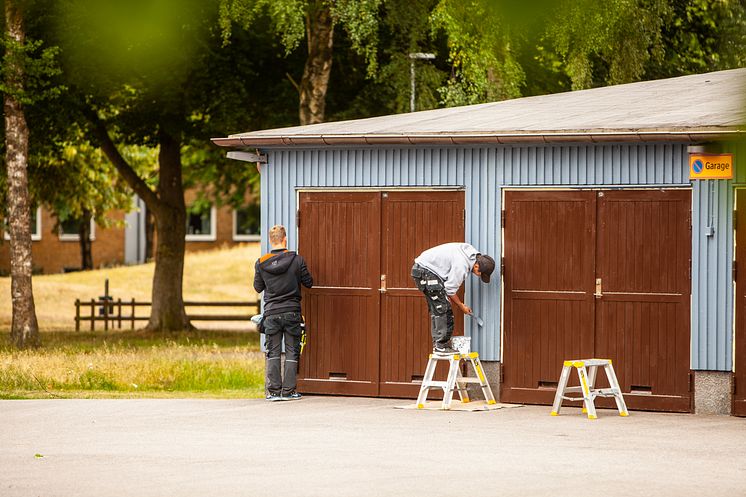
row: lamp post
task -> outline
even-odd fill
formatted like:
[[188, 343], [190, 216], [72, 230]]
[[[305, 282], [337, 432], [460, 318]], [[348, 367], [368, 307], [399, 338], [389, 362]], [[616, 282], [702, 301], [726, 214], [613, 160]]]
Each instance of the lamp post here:
[[410, 112], [415, 112], [415, 93], [416, 89], [415, 74], [415, 60], [431, 60], [435, 59], [435, 55], [431, 53], [409, 53], [408, 55], [410, 59], [410, 67], [411, 87], [410, 108]]

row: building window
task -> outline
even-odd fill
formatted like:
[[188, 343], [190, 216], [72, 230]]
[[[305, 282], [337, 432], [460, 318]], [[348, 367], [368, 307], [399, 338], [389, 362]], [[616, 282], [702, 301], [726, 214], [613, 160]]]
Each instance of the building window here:
[[260, 206], [257, 204], [250, 204], [233, 211], [233, 240], [238, 241], [256, 241], [260, 240]]
[[210, 206], [199, 208], [196, 206], [192, 206], [187, 209], [186, 230], [186, 241], [216, 241], [216, 209], [212, 204]]
[[[32, 241], [40, 241], [42, 237], [41, 232], [41, 207], [37, 207], [36, 209], [32, 209], [30, 213], [31, 237]], [[4, 240], [10, 240], [9, 233], [7, 227], [8, 220], [7, 217], [4, 220], [5, 225], [4, 232]]]
[[[62, 241], [80, 241], [79, 228], [81, 223], [80, 219], [68, 219], [59, 223], [59, 239]], [[91, 218], [90, 225], [90, 241], [95, 241], [95, 222]]]

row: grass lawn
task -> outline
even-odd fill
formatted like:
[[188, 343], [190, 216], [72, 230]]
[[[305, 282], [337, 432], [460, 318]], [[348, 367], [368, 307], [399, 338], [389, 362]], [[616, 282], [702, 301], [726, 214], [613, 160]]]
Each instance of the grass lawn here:
[[255, 332], [209, 330], [172, 334], [119, 331], [106, 334], [99, 332], [44, 332], [42, 349], [25, 351], [16, 351], [9, 348], [7, 339], [0, 348], [0, 398], [95, 398], [118, 397], [261, 397], [264, 392], [264, 359], [259, 350], [259, 335]]
[[[196, 323], [199, 331], [171, 334], [124, 330], [74, 332], [75, 299], [89, 300], [103, 294], [105, 277], [110, 279], [110, 293], [116, 298], [150, 301], [153, 269], [153, 263], [75, 273], [35, 276], [33, 282], [37, 315], [41, 331], [42, 348], [31, 351], [14, 351], [7, 345], [11, 319], [10, 278], [0, 278], [0, 295], [9, 297], [0, 299], [0, 398], [50, 398], [187, 397], [261, 397], [264, 391], [264, 361], [259, 349], [259, 335], [243, 322], [233, 330], [206, 329], [204, 323]], [[253, 262], [259, 254], [256, 245], [186, 255], [184, 294], [186, 300], [223, 301], [252, 300], [257, 297], [252, 288]], [[189, 309], [193, 312], [214, 313], [215, 309]], [[246, 310], [225, 309], [217, 312], [246, 313]]]

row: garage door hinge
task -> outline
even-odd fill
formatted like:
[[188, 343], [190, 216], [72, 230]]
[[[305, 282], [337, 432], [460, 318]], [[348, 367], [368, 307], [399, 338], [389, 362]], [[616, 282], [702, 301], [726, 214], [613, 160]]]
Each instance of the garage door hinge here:
[[737, 280], [737, 261], [732, 261], [732, 280], [735, 281]]
[[299, 229], [301, 224], [301, 219], [300, 210], [297, 210], [296, 215], [296, 225]]
[[505, 226], [505, 210], [502, 210], [501, 213], [501, 227], [504, 228]]
[[733, 212], [733, 229], [735, 230], [737, 227], [737, 212], [735, 209]]
[[505, 261], [504, 257], [501, 257], [500, 273], [503, 274], [504, 274], [505, 270]]

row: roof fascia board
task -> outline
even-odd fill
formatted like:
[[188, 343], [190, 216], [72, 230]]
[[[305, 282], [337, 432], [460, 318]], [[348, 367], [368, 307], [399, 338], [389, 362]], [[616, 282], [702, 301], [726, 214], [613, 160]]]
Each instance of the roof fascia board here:
[[230, 148], [290, 146], [298, 147], [313, 145], [445, 145], [538, 143], [575, 142], [608, 142], [631, 141], [639, 142], [676, 141], [687, 141], [696, 142], [706, 140], [718, 140], [731, 139], [746, 135], [746, 131], [738, 129], [724, 130], [720, 130], [648, 131], [591, 132], [530, 133], [462, 134], [372, 135], [368, 134], [352, 135], [318, 135], [290, 136], [274, 135], [219, 138], [211, 139], [219, 147]]

